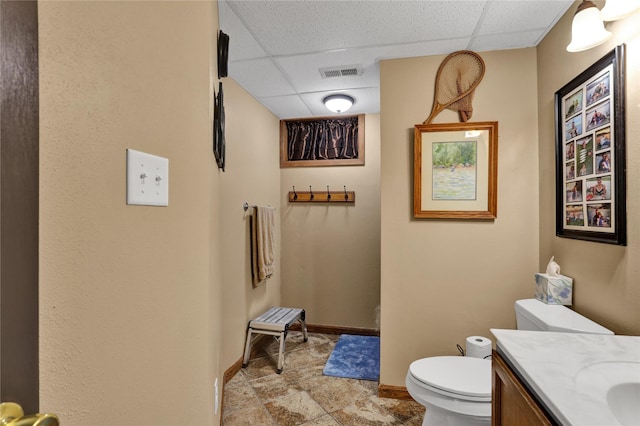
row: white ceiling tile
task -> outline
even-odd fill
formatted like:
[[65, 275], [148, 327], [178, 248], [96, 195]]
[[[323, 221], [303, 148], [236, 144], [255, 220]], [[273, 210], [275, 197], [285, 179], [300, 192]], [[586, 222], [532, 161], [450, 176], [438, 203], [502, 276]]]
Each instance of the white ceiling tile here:
[[[379, 85], [379, 75], [377, 63], [371, 61], [371, 58], [361, 54], [357, 48], [353, 50], [275, 58], [276, 61], [298, 93], [362, 87], [375, 87]], [[359, 66], [363, 73], [358, 76], [353, 76], [330, 78], [323, 78], [320, 72], [320, 68], [335, 67], [346, 67], [349, 66]]]
[[[386, 59], [425, 56], [444, 54], [459, 50], [466, 49], [469, 43], [469, 38], [460, 39], [419, 42], [408, 44], [392, 45], [362, 48], [346, 49], [322, 53], [280, 57], [275, 57], [274, 60], [288, 78], [295, 90], [300, 93], [338, 89], [371, 87], [379, 85], [379, 60]], [[335, 78], [323, 78], [319, 70], [328, 67], [347, 67], [350, 66], [360, 66], [363, 75]]]
[[269, 54], [277, 56], [324, 51], [334, 49], [385, 45], [471, 35], [482, 12], [485, 2], [476, 0], [445, 1], [364, 1], [229, 1], [232, 9], [243, 16], [244, 23], [252, 29], [254, 35]]
[[433, 40], [429, 40], [413, 43], [389, 46], [380, 46], [375, 53], [377, 62], [384, 59], [393, 59], [413, 57], [439, 55], [451, 53], [455, 51], [467, 49], [471, 39], [470, 37], [456, 37], [456, 38]]
[[260, 97], [290, 94], [294, 94], [295, 91], [279, 70], [270, 59], [256, 59], [229, 63], [229, 75], [255, 97]]
[[495, 34], [508, 32], [525, 31], [536, 29], [546, 29], [550, 22], [554, 22], [555, 17], [563, 14], [573, 2], [572, 0], [522, 0], [512, 1], [492, 1], [488, 3], [486, 11], [477, 33], [478, 35]]
[[240, 60], [266, 57], [267, 55], [260, 45], [242, 22], [224, 0], [218, 0], [219, 21], [222, 23], [219, 28], [229, 36], [229, 61], [235, 61]]
[[290, 95], [288, 96], [282, 96], [259, 98], [258, 100], [266, 107], [275, 114], [279, 119], [301, 118], [313, 116], [310, 111], [298, 95]]
[[470, 45], [470, 50], [479, 52], [495, 50], [503, 50], [534, 46], [544, 33], [542, 30], [523, 32], [505, 34], [498, 34], [475, 37]]

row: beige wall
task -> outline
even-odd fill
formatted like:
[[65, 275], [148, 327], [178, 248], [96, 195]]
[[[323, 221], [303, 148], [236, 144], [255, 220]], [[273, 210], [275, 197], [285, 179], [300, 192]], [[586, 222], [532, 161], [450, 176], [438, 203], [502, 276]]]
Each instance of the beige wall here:
[[[227, 110], [227, 173], [218, 172], [211, 149], [212, 88], [217, 86], [214, 50], [218, 23], [216, 2], [40, 2], [39, 7], [40, 72], [40, 409], [59, 414], [64, 425], [183, 425], [186, 412], [191, 425], [219, 424], [219, 415], [214, 415], [214, 380], [222, 380], [223, 371], [242, 356], [246, 320], [262, 307], [279, 303], [279, 277], [258, 290], [251, 290], [247, 256], [247, 220], [241, 202], [278, 204], [279, 184], [277, 119], [228, 79], [224, 79]], [[125, 201], [125, 151], [128, 147], [169, 158], [169, 207], [126, 206]]]
[[[431, 110], [435, 75], [444, 56], [382, 61], [381, 66], [381, 298], [382, 314], [381, 337], [381, 384], [402, 386], [410, 361], [428, 356], [457, 354], [456, 343], [463, 346], [467, 335], [491, 336], [489, 328], [515, 328], [514, 300], [531, 296], [534, 289], [533, 275], [538, 269], [538, 197], [536, 52], [534, 48], [480, 53], [486, 63], [486, 75], [475, 93], [473, 121], [499, 121], [498, 176], [498, 211], [496, 221], [446, 220], [413, 220], [412, 215], [413, 125], [424, 122]], [[433, 122], [458, 122], [458, 116], [445, 110]]]
[[[640, 206], [640, 14], [606, 25], [614, 36], [605, 44], [584, 52], [568, 53], [565, 49], [571, 38], [571, 22], [577, 2], [558, 23], [538, 47], [538, 87], [540, 182], [540, 269], [553, 254], [565, 273], [574, 278], [574, 306], [576, 310], [620, 334], [640, 334], [640, 223], [637, 218]], [[627, 50], [626, 87], [627, 223], [627, 246], [623, 247], [555, 237], [555, 175], [554, 166], [555, 156], [554, 133], [554, 93], [615, 47], [624, 42]]]
[[253, 289], [251, 274], [249, 228], [251, 209], [244, 213], [243, 206], [244, 202], [254, 205], [268, 205], [279, 208], [280, 190], [279, 150], [278, 146], [279, 130], [279, 120], [231, 79], [223, 79], [226, 120], [226, 171], [220, 175], [221, 193], [218, 207], [221, 211], [219, 225], [222, 239], [213, 243], [221, 252], [222, 266], [221, 270], [224, 330], [222, 344], [224, 369], [228, 368], [242, 356], [248, 320], [256, 317], [271, 307], [280, 303], [281, 270], [280, 251], [280, 217], [276, 211], [276, 246], [273, 277]]
[[[372, 328], [378, 328], [375, 312], [380, 302], [380, 121], [379, 113], [365, 116], [365, 166], [319, 167], [285, 168], [281, 170], [282, 254], [282, 301], [284, 305], [306, 308], [308, 322], [314, 324]], [[326, 191], [327, 184], [331, 191], [342, 191], [346, 185], [347, 190], [356, 192], [355, 204], [331, 204], [289, 203], [287, 195], [294, 185], [297, 191], [308, 191], [310, 184], [314, 192]]]

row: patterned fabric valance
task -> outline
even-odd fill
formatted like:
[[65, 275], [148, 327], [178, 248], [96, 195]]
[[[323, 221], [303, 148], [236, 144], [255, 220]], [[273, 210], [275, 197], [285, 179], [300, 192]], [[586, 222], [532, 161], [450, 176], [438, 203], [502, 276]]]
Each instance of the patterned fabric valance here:
[[287, 153], [288, 161], [313, 160], [359, 159], [358, 128], [359, 121], [357, 116], [343, 118], [314, 120], [286, 121], [287, 135]]

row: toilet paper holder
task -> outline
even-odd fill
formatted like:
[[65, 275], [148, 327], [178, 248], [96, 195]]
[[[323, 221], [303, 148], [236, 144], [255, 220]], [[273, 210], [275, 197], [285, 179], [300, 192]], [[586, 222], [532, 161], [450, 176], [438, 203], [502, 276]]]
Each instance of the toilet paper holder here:
[[470, 336], [466, 338], [466, 350], [462, 348], [460, 344], [456, 344], [456, 347], [462, 356], [468, 356], [477, 358], [488, 359], [492, 359], [492, 341], [486, 337], [480, 336]]

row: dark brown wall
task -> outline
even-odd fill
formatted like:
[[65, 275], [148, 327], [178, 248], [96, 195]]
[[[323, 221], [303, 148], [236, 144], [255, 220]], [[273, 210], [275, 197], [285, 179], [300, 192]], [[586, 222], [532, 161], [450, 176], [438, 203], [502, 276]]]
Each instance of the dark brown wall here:
[[37, 1], [6, 1], [2, 0], [0, 5], [0, 91], [2, 98], [0, 113], [0, 400], [18, 402], [27, 413], [37, 413], [39, 400], [38, 347], [38, 166], [39, 162], [38, 59]]

